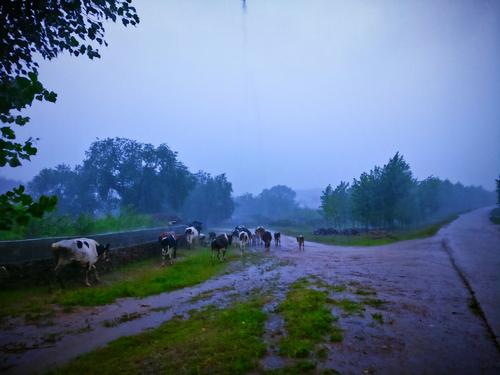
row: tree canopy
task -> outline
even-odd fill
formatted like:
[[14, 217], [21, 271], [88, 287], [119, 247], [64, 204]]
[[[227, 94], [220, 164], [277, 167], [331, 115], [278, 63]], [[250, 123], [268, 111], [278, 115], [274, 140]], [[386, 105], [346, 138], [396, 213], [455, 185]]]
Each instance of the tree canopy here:
[[[36, 140], [30, 138], [22, 142], [17, 141], [13, 125], [25, 126], [31, 119], [18, 113], [33, 104], [33, 100], [55, 102], [57, 97], [55, 93], [46, 89], [38, 78], [38, 56], [49, 61], [65, 51], [74, 56], [85, 55], [91, 59], [100, 57], [98, 47], [104, 44], [105, 22], [121, 20], [124, 25], [136, 25], [139, 21], [135, 8], [130, 5], [131, 0], [81, 0], [75, 1], [53, 0], [43, 1], [27, 0], [25, 1], [6, 1], [0, 2], [0, 75], [0, 121], [4, 124], [0, 129], [0, 167], [19, 167], [38, 152], [34, 144]], [[26, 193], [23, 185], [0, 196], [0, 230], [9, 229], [14, 223], [23, 224], [32, 216], [41, 217], [45, 211], [53, 210], [57, 202], [57, 198], [44, 196], [35, 201]]]

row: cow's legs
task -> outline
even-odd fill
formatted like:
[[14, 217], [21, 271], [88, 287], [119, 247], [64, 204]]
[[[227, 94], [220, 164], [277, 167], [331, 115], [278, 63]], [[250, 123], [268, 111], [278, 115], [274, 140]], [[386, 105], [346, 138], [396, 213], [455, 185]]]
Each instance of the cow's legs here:
[[91, 266], [89, 265], [90, 266], [85, 269], [85, 282], [86, 286], [90, 287], [91, 285], [88, 278], [89, 274], [90, 269], [91, 271]]
[[94, 270], [95, 278], [97, 282], [100, 282], [100, 279], [98, 275], [97, 269], [95, 265], [96, 264], [92, 265], [92, 266]]
[[170, 247], [168, 247], [167, 252], [168, 258], [169, 256], [169, 261], [172, 266], [173, 262], [173, 249]]
[[164, 248], [163, 247], [161, 252], [162, 254], [162, 261], [161, 266], [165, 266], [165, 262], [166, 252]]
[[54, 273], [56, 281], [58, 281], [60, 284], [61, 288], [63, 288], [64, 290], [65, 286], [64, 283], [60, 275], [60, 269], [61, 263], [60, 265], [59, 261], [54, 269]]

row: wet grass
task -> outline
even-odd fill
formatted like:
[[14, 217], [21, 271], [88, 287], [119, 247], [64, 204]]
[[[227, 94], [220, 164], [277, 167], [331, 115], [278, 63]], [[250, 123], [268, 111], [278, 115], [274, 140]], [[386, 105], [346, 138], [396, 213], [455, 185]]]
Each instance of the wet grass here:
[[135, 336], [123, 337], [112, 342], [105, 347], [91, 352], [72, 361], [67, 365], [55, 371], [54, 374], [127, 374], [150, 373], [179, 374], [245, 374], [259, 367], [258, 361], [267, 349], [262, 339], [266, 317], [261, 309], [263, 302], [255, 300], [237, 304], [227, 309], [219, 310], [212, 308], [194, 313], [188, 320], [176, 319], [169, 321], [158, 328]]
[[380, 313], [373, 313], [372, 316], [373, 320], [379, 323], [380, 324], [384, 324], [384, 319], [382, 314]]
[[443, 227], [456, 219], [459, 215], [453, 215], [446, 219], [433, 224], [414, 229], [388, 231], [385, 235], [379, 235], [363, 234], [351, 236], [352, 235], [316, 235], [312, 234], [315, 228], [311, 227], [283, 227], [275, 229], [287, 235], [296, 236], [301, 234], [305, 236], [306, 241], [310, 241], [332, 245], [345, 246], [377, 246], [389, 244], [401, 241], [425, 238], [433, 236]]
[[0, 291], [0, 317], [21, 315], [30, 320], [44, 319], [54, 313], [54, 304], [62, 306], [66, 309], [76, 306], [93, 306], [107, 304], [124, 297], [144, 297], [198, 284], [224, 271], [228, 265], [230, 259], [235, 259], [238, 255], [231, 255], [226, 262], [212, 262], [210, 252], [206, 249], [201, 249], [196, 251], [186, 252], [178, 258], [174, 266], [160, 267], [158, 259], [152, 259], [131, 263], [101, 277], [101, 282], [90, 288], [75, 284], [67, 288], [49, 292], [48, 285], [43, 287], [32, 287]]
[[342, 299], [338, 300], [334, 299], [330, 299], [329, 302], [343, 310], [345, 314], [350, 315], [355, 315], [353, 314], [362, 315], [365, 310], [365, 308], [362, 303], [358, 302], [348, 299]]
[[327, 306], [327, 292], [308, 288], [312, 283], [305, 279], [302, 279], [293, 284], [284, 301], [279, 305], [278, 310], [284, 318], [287, 336], [282, 339], [279, 344], [281, 354], [289, 357], [298, 358], [306, 358], [319, 342], [323, 341], [324, 337], [332, 332], [334, 320], [330, 310]]

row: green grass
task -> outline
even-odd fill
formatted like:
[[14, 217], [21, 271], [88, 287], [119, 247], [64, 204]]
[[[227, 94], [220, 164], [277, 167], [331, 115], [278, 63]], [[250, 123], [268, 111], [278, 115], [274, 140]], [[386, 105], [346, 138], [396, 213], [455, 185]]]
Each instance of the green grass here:
[[333, 317], [327, 306], [327, 292], [307, 288], [310, 284], [307, 280], [302, 279], [293, 284], [284, 301], [279, 305], [278, 310], [284, 317], [287, 336], [282, 339], [279, 344], [281, 354], [291, 357], [298, 358], [303, 358], [308, 356], [310, 352], [314, 349], [315, 345], [323, 340], [325, 336], [332, 332], [333, 324]]
[[135, 336], [123, 337], [112, 342], [105, 347], [91, 352], [72, 361], [67, 365], [52, 373], [57, 374], [137, 374], [152, 373], [175, 374], [244, 374], [259, 368], [258, 360], [267, 350], [262, 338], [266, 316], [261, 309], [262, 301], [251, 301], [237, 304], [227, 309], [219, 310], [212, 308], [194, 313], [188, 320], [176, 319], [166, 322], [158, 328]]
[[340, 308], [348, 315], [353, 315], [355, 314], [362, 315], [365, 309], [365, 308], [362, 303], [354, 301], [347, 299], [342, 299], [338, 300], [332, 299], [328, 301]]
[[123, 297], [144, 297], [198, 284], [224, 271], [230, 260], [239, 257], [235, 254], [231, 255], [226, 262], [212, 262], [210, 253], [206, 248], [195, 251], [188, 252], [183, 256], [178, 258], [174, 266], [160, 267], [158, 259], [153, 259], [135, 262], [120, 268], [110, 274], [102, 275], [100, 283], [90, 288], [76, 285], [50, 293], [47, 286], [16, 289], [0, 291], [0, 317], [24, 315], [26, 318], [34, 320], [50, 316], [53, 312], [54, 304], [62, 305], [67, 308], [73, 306], [91, 306], [107, 304]]
[[456, 219], [459, 215], [453, 215], [445, 220], [416, 229], [401, 230], [397, 230], [389, 232], [384, 236], [375, 236], [368, 234], [362, 234], [354, 236], [344, 235], [313, 235], [314, 228], [310, 227], [283, 227], [275, 229], [287, 235], [296, 236], [301, 234], [305, 236], [306, 241], [310, 241], [332, 245], [345, 246], [376, 246], [389, 244], [401, 241], [425, 238], [433, 236], [438, 232], [440, 228]]
[[498, 207], [494, 209], [490, 212], [490, 221], [494, 223], [495, 224], [500, 225], [500, 207]]
[[373, 313], [372, 316], [373, 320], [379, 323], [380, 324], [384, 324], [384, 319], [382, 314], [380, 313]]
[[46, 215], [42, 218], [34, 218], [25, 226], [15, 226], [11, 231], [0, 231], [0, 240], [17, 240], [29, 238], [34, 238], [58, 236], [70, 236], [96, 234], [101, 233], [143, 228], [154, 227], [160, 225], [151, 215], [132, 213], [134, 212], [124, 212], [120, 215], [116, 216], [109, 215], [98, 219], [90, 216], [82, 215], [76, 218], [54, 214], [50, 214]]

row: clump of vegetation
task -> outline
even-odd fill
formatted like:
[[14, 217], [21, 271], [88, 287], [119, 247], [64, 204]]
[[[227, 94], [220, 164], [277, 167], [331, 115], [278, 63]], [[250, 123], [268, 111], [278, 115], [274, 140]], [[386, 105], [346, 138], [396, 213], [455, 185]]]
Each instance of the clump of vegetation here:
[[362, 303], [354, 301], [347, 299], [342, 299], [338, 300], [332, 299], [331, 302], [332, 303], [340, 308], [348, 315], [353, 315], [355, 314], [362, 315], [365, 309]]
[[167, 322], [158, 328], [135, 336], [123, 337], [112, 342], [104, 348], [93, 351], [72, 361], [67, 365], [54, 372], [57, 374], [78, 374], [95, 372], [95, 364], [99, 363], [99, 374], [131, 374], [144, 373], [189, 374], [244, 374], [258, 368], [258, 360], [267, 350], [262, 338], [266, 316], [261, 309], [263, 301], [255, 300], [237, 304], [225, 310], [209, 309], [196, 312], [187, 320], [177, 318]]
[[380, 299], [371, 298], [367, 298], [363, 300], [363, 303], [367, 305], [375, 308], [379, 308], [383, 305], [387, 303], [388, 302]]
[[331, 333], [330, 337], [330, 341], [333, 343], [336, 343], [344, 341], [343, 340], [343, 330], [340, 328], [336, 326], [334, 326]]
[[[294, 364], [286, 367], [268, 371], [265, 372], [266, 375], [292, 375], [313, 374], [317, 374], [316, 368], [316, 364], [314, 362], [306, 360], [300, 360]], [[325, 373], [324, 371], [319, 373]]]
[[307, 357], [317, 343], [323, 340], [324, 336], [332, 331], [333, 316], [327, 306], [327, 292], [307, 288], [310, 284], [309, 280], [302, 279], [293, 284], [284, 301], [279, 305], [278, 310], [284, 317], [287, 336], [282, 339], [279, 344], [281, 353], [290, 357], [300, 358]]
[[373, 313], [372, 316], [373, 320], [379, 323], [380, 324], [384, 324], [384, 319], [382, 314], [380, 313]]

